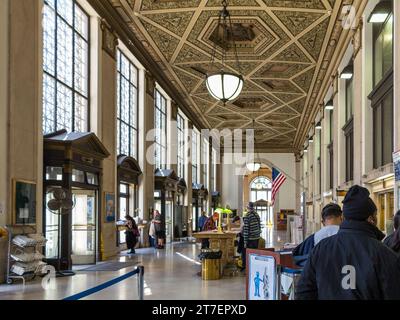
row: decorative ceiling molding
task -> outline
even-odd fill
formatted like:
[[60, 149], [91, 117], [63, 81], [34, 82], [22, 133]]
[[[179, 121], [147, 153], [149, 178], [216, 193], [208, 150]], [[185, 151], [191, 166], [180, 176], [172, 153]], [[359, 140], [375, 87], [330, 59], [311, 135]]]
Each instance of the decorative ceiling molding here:
[[[119, 23], [130, 30], [140, 42], [150, 58], [157, 63], [164, 76], [164, 80], [173, 86], [202, 127], [215, 128], [246, 128], [256, 119], [260, 135], [256, 142], [263, 146], [271, 145], [276, 149], [296, 150], [301, 146], [305, 131], [309, 125], [316, 105], [320, 104], [318, 97], [324, 83], [331, 60], [340, 48], [336, 48], [342, 32], [340, 16], [342, 5], [352, 3], [352, 0], [229, 0], [229, 6], [234, 30], [230, 36], [234, 38], [237, 45], [241, 69], [237, 70], [231, 48], [228, 47], [227, 62], [228, 70], [243, 73], [245, 81], [242, 93], [237, 100], [223, 106], [211, 97], [205, 85], [205, 74], [219, 69], [218, 60], [221, 55], [220, 40], [215, 32], [221, 5], [221, 0], [101, 0], [110, 3], [119, 17]], [[210, 63], [212, 50], [217, 45], [217, 62], [213, 69]]]

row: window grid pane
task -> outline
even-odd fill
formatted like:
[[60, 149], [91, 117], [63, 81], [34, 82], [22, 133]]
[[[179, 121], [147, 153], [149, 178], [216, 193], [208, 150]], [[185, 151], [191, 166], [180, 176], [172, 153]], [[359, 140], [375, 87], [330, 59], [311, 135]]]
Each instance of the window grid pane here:
[[89, 45], [88, 41], [89, 29], [89, 17], [77, 4], [75, 0], [46, 0], [44, 5], [43, 18], [43, 68], [44, 72], [43, 87], [43, 130], [46, 134], [62, 129], [69, 131], [79, 131], [84, 132], [88, 130], [89, 95]]
[[178, 156], [177, 154], [178, 160], [178, 173], [179, 177], [184, 178], [185, 176], [185, 154], [184, 127], [184, 120], [182, 116], [178, 114], [177, 119], [178, 139]]
[[167, 152], [166, 137], [167, 134], [166, 129], [166, 100], [164, 96], [157, 90], [155, 90], [155, 145], [156, 143], [155, 152], [155, 162], [156, 168], [162, 169], [166, 169], [166, 150]]
[[118, 73], [117, 80], [117, 119], [118, 123], [117, 144], [117, 150], [118, 154], [122, 154], [136, 158], [137, 154], [137, 109], [138, 105], [137, 100], [137, 77], [138, 73], [136, 68], [130, 60], [118, 49], [117, 58], [117, 69]]

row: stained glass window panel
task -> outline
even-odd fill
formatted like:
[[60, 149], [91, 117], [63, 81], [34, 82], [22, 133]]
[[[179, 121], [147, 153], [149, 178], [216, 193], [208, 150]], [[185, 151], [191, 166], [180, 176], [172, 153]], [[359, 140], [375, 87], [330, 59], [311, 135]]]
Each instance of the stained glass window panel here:
[[118, 75], [117, 80], [117, 109], [118, 130], [120, 130], [117, 139], [117, 153], [127, 155], [136, 158], [137, 154], [137, 87], [135, 86], [137, 82], [137, 69], [121, 51], [118, 51], [117, 56]]
[[89, 17], [77, 4], [75, 0], [45, 0], [43, 14], [43, 69], [44, 73], [43, 80], [43, 130], [45, 134], [63, 129], [70, 131], [88, 131], [89, 93], [89, 45], [88, 41], [89, 35]]

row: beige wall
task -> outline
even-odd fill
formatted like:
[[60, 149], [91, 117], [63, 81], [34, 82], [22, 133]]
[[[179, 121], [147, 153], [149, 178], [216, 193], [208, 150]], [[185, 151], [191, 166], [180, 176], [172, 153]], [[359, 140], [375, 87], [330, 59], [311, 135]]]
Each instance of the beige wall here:
[[9, 60], [8, 115], [9, 126], [8, 135], [9, 148], [7, 188], [8, 210], [9, 214], [6, 222], [11, 223], [12, 217], [10, 211], [12, 192], [12, 181], [16, 179], [25, 180], [36, 183], [37, 199], [36, 213], [37, 217], [37, 228], [41, 231], [42, 191], [42, 148], [43, 144], [41, 136], [41, 100], [42, 74], [41, 67], [42, 63], [41, 50], [41, 1], [35, 0], [14, 0], [9, 2], [10, 6]]

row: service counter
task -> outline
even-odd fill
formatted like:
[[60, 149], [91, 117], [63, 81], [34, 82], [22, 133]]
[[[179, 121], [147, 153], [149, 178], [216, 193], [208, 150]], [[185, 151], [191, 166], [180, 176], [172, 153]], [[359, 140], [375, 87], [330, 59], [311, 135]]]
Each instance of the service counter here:
[[209, 239], [210, 246], [209, 247], [210, 249], [219, 250], [223, 251], [222, 252], [221, 262], [222, 270], [228, 266], [231, 266], [235, 264], [235, 259], [234, 261], [235, 253], [235, 240], [239, 231], [234, 230], [219, 232], [217, 230], [213, 231], [205, 231], [192, 234], [197, 239]]

